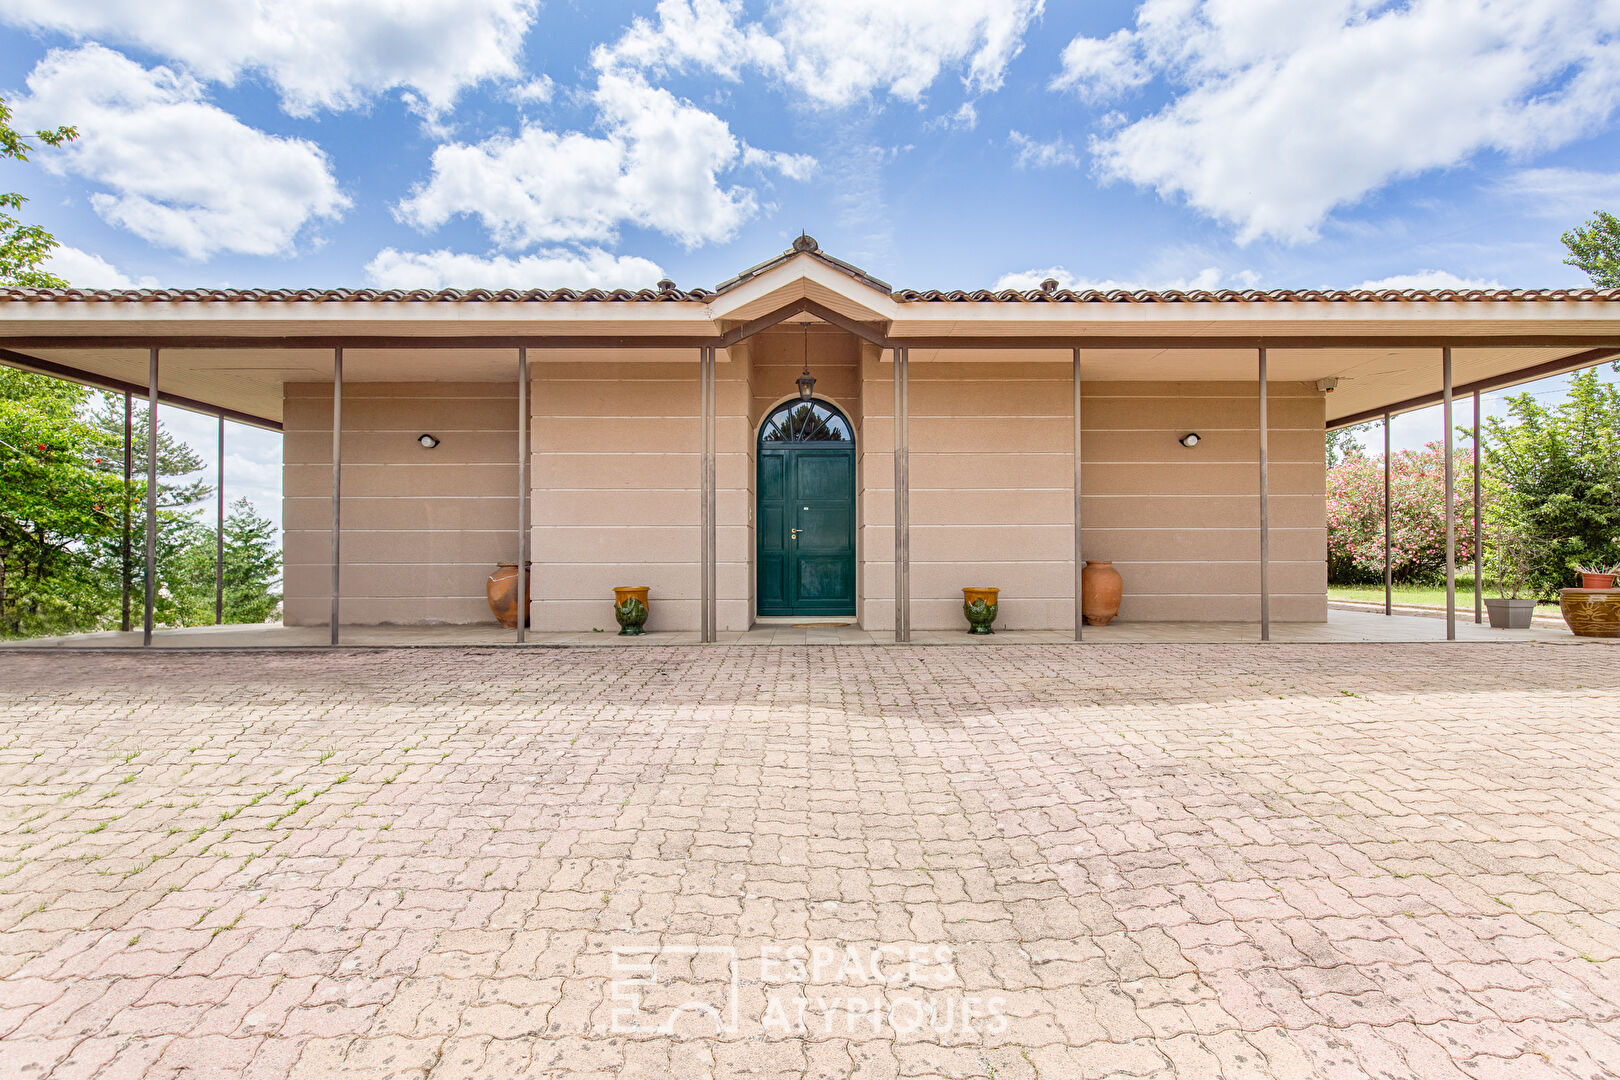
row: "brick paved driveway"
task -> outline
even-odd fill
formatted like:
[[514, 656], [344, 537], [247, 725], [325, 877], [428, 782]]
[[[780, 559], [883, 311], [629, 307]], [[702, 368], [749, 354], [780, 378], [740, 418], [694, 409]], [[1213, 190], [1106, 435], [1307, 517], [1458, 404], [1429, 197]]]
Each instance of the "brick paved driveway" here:
[[1581, 647], [1369, 645], [483, 651], [473, 650], [0, 657], [0, 1075], [78, 1076], [789, 1077], [1601, 1077], [1620, 1073], [1620, 680], [1613, 651]]

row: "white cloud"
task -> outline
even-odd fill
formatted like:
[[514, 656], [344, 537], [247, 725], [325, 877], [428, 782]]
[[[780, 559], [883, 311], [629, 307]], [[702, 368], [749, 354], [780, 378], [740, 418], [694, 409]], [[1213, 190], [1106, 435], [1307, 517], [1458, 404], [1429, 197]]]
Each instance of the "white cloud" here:
[[1017, 150], [1016, 165], [1020, 168], [1048, 168], [1063, 165], [1079, 165], [1081, 160], [1072, 145], [1060, 137], [1043, 142], [1015, 130], [1009, 132], [1008, 143]]
[[553, 80], [549, 76], [542, 75], [525, 83], [512, 86], [505, 94], [507, 99], [517, 104], [547, 103], [552, 100], [555, 88]]
[[999, 89], [1009, 64], [1022, 48], [1024, 34], [1043, 9], [1044, 0], [888, 0], [880, 5], [861, 0], [775, 0], [766, 23], [744, 23], [738, 0], [660, 0], [656, 20], [637, 19], [618, 42], [598, 49], [593, 59], [601, 70], [625, 69], [651, 72], [707, 70], [735, 80], [746, 68], [762, 71], [820, 106], [844, 108], [879, 93], [917, 103], [946, 69], [961, 70], [961, 83], [971, 95]]
[[546, 250], [520, 257], [484, 256], [440, 250], [424, 253], [399, 251], [388, 247], [377, 254], [366, 267], [366, 279], [379, 287], [411, 289], [468, 288], [639, 288], [652, 286], [665, 275], [659, 265], [641, 257], [615, 255], [597, 248], [587, 248], [580, 251]]
[[972, 101], [962, 103], [956, 110], [933, 118], [924, 124], [924, 129], [971, 130], [977, 126], [978, 118], [977, 108]]
[[1177, 89], [1164, 108], [1092, 140], [1100, 177], [1154, 188], [1235, 226], [1240, 243], [1267, 236], [1294, 242], [1312, 238], [1327, 215], [1396, 179], [1457, 165], [1486, 150], [1521, 156], [1561, 145], [1602, 127], [1620, 100], [1620, 5], [1610, 0], [1409, 0], [1316, 0], [1147, 0], [1138, 9], [1135, 29], [1102, 41], [1080, 38], [1065, 53], [1065, 67], [1054, 83], [1097, 98], [1140, 86], [1149, 71]]
[[145, 276], [138, 278], [131, 277], [100, 256], [66, 245], [60, 245], [51, 252], [42, 269], [57, 276], [74, 288], [109, 289], [154, 288], [158, 284], [155, 278]]
[[435, 229], [456, 215], [476, 215], [500, 245], [513, 247], [562, 242], [610, 242], [625, 222], [661, 231], [689, 247], [729, 239], [759, 208], [753, 190], [721, 179], [741, 167], [773, 170], [795, 179], [807, 176], [814, 163], [807, 157], [757, 151], [736, 138], [723, 120], [634, 75], [603, 74], [592, 96], [603, 136], [551, 131], [539, 125], [526, 125], [518, 137], [496, 137], [477, 144], [449, 144], [434, 151], [431, 176], [395, 208], [400, 219], [423, 230]]
[[425, 3], [408, 0], [112, 0], [10, 0], [0, 8], [0, 19], [15, 25], [134, 45], [179, 63], [201, 78], [232, 84], [244, 73], [259, 73], [278, 88], [285, 110], [294, 115], [359, 106], [380, 92], [403, 87], [429, 115], [447, 110], [462, 89], [486, 81], [518, 78], [520, 46], [537, 10], [538, 0], [465, 0]]
[[1394, 290], [1445, 290], [1496, 289], [1502, 286], [1494, 280], [1467, 278], [1445, 271], [1426, 269], [1411, 273], [1396, 275], [1375, 280], [1364, 281], [1354, 288], [1373, 291]]
[[1094, 100], [1113, 97], [1150, 82], [1153, 73], [1138, 55], [1135, 39], [1130, 30], [1120, 30], [1104, 39], [1095, 39], [1079, 36], [1070, 41], [1061, 54], [1061, 73], [1051, 81], [1052, 89], [1075, 89], [1084, 97]]
[[996, 290], [1026, 290], [1038, 288], [1046, 280], [1056, 280], [1059, 288], [1078, 292], [1093, 290], [1101, 292], [1154, 290], [1158, 291], [1177, 290], [1181, 291], [1254, 288], [1258, 282], [1258, 275], [1246, 270], [1231, 276], [1215, 267], [1207, 267], [1190, 276], [1143, 275], [1133, 280], [1087, 278], [1073, 274], [1063, 266], [1003, 274], [992, 287]]
[[617, 42], [596, 48], [592, 61], [599, 70], [632, 70], [658, 74], [695, 69], [709, 71], [735, 82], [745, 69], [780, 70], [786, 65], [783, 45], [757, 25], [740, 26], [741, 6], [739, 0], [659, 0], [656, 21], [638, 16]]
[[1559, 167], [1545, 167], [1519, 170], [1497, 184], [1497, 192], [1528, 212], [1543, 217], [1565, 220], [1572, 225], [1620, 202], [1620, 173], [1607, 173]]
[[299, 233], [316, 219], [336, 219], [350, 202], [340, 191], [322, 149], [305, 140], [274, 136], [250, 127], [205, 100], [197, 80], [162, 66], [149, 70], [104, 47], [91, 45], [72, 50], [53, 50], [42, 59], [27, 79], [28, 95], [13, 101], [19, 126], [77, 125], [82, 135], [60, 151], [38, 158], [48, 170], [74, 173], [105, 189], [90, 195], [91, 206], [104, 219], [154, 243], [200, 259], [220, 250], [270, 256], [290, 252]]

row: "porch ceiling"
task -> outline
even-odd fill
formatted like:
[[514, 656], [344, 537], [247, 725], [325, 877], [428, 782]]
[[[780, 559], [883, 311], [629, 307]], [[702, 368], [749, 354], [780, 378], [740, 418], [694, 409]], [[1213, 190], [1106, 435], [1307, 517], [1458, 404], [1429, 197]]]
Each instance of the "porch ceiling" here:
[[[242, 348], [238, 349], [164, 349], [161, 355], [161, 388], [168, 394], [279, 423], [285, 383], [329, 381], [332, 375], [331, 349]], [[1437, 392], [1441, 383], [1439, 349], [1345, 348], [1270, 349], [1269, 378], [1276, 383], [1338, 377], [1338, 389], [1327, 398], [1329, 423]], [[1082, 350], [1082, 376], [1089, 381], [1249, 381], [1256, 376], [1256, 354], [1251, 348], [1099, 348]], [[345, 380], [352, 382], [512, 382], [515, 378], [515, 350], [505, 347], [486, 349], [345, 349]], [[24, 367], [33, 358], [76, 373], [91, 381], [113, 381], [143, 388], [148, 373], [145, 348], [34, 348], [0, 360]], [[1472, 348], [1454, 348], [1454, 385], [1503, 378], [1584, 353], [1579, 347]], [[1049, 348], [963, 349], [912, 347], [913, 377], [924, 378], [929, 367], [978, 363], [1035, 362], [1070, 363], [1068, 343]], [[696, 350], [648, 349], [529, 349], [531, 364], [568, 364], [595, 361], [696, 363]], [[718, 362], [728, 363], [726, 350], [719, 351]]]

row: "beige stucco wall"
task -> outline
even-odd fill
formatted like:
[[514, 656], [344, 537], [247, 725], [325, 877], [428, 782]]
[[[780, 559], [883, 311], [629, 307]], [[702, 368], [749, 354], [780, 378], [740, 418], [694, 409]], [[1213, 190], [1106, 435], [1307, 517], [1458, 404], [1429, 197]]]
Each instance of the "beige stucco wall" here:
[[[695, 629], [699, 623], [699, 365], [695, 355], [658, 362], [534, 363], [531, 395], [533, 627], [543, 630], [614, 630], [609, 599], [613, 585], [651, 585], [654, 630]], [[911, 363], [911, 580], [914, 629], [959, 628], [961, 586], [999, 586], [1004, 627], [1066, 629], [1073, 624], [1072, 395], [1068, 363]], [[515, 411], [510, 383], [349, 384], [345, 388], [344, 613], [353, 622], [489, 622], [482, 581], [493, 564], [515, 559]], [[1256, 401], [1251, 383], [1087, 383], [1084, 398], [1084, 545], [1089, 558], [1113, 558], [1127, 582], [1122, 620], [1253, 619], [1258, 615]], [[747, 629], [754, 611], [754, 451], [758, 424], [773, 405], [792, 393], [802, 362], [800, 333], [796, 328], [759, 336], [717, 362], [717, 605], [720, 630]], [[843, 407], [857, 427], [858, 621], [870, 630], [893, 629], [892, 362], [849, 336], [813, 330], [811, 359], [819, 393]], [[1324, 402], [1311, 385], [1274, 382], [1271, 389], [1272, 611], [1278, 620], [1325, 619]], [[323, 623], [329, 606], [330, 387], [296, 384], [286, 399], [287, 618], [290, 623]], [[445, 440], [431, 452], [413, 441], [424, 430]], [[1188, 430], [1204, 436], [1196, 449], [1176, 442]]]
[[[1083, 550], [1089, 559], [1112, 559], [1126, 581], [1121, 620], [1255, 620], [1259, 618], [1258, 509], [1258, 402], [1253, 384], [1101, 382], [1083, 388]], [[1269, 383], [1269, 490], [1272, 617], [1280, 621], [1323, 621], [1326, 617], [1324, 398], [1311, 384]], [[1202, 436], [1196, 448], [1181, 447], [1179, 438], [1190, 431]]]
[[[479, 623], [491, 621], [483, 582], [495, 564], [516, 561], [516, 383], [346, 383], [343, 397], [342, 619], [351, 623]], [[330, 384], [289, 384], [284, 398], [285, 621], [290, 625], [325, 624], [329, 618], [332, 394]], [[440, 438], [440, 445], [428, 451], [415, 441], [424, 432]]]
[[[1073, 436], [1072, 369], [1069, 363], [977, 364], [910, 364], [911, 597], [913, 629], [952, 629], [961, 626], [961, 586], [988, 585], [1002, 589], [999, 626], [1021, 629], [1068, 629], [1073, 623]], [[1121, 620], [1221, 620], [1258, 618], [1258, 408], [1253, 385], [1233, 383], [1095, 383], [1083, 387], [1083, 545], [1087, 558], [1113, 560], [1126, 581]], [[1313, 386], [1273, 382], [1270, 391], [1272, 614], [1280, 622], [1325, 620], [1324, 402]], [[862, 368], [867, 450], [862, 459], [863, 625], [873, 630], [893, 628], [893, 366], [875, 357]], [[1191, 430], [1204, 437], [1196, 448], [1181, 447], [1177, 440]]]
[[[701, 404], [698, 358], [649, 363], [536, 364], [532, 369], [532, 557], [535, 561], [532, 627], [541, 630], [617, 630], [610, 606], [613, 586], [651, 586], [649, 630], [696, 628], [699, 622]], [[738, 494], [733, 490], [721, 496], [717, 529], [719, 549], [729, 554], [736, 548]], [[717, 485], [732, 487], [743, 471], [724, 455], [717, 460]], [[728, 385], [716, 397], [739, 414], [747, 407], [736, 387]], [[741, 574], [722, 566], [719, 576], [740, 579]]]

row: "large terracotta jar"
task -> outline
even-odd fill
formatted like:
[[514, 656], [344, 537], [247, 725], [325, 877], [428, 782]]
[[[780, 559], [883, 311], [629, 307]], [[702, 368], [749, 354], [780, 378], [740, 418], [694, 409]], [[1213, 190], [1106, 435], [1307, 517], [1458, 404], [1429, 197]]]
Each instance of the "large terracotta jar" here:
[[[491, 612], [503, 627], [514, 630], [517, 626], [519, 602], [518, 596], [516, 564], [501, 564], [486, 579], [486, 594]], [[533, 598], [531, 571], [525, 567], [525, 591], [529, 597]]]
[[1122, 597], [1123, 585], [1122, 578], [1111, 561], [1086, 561], [1082, 574], [1082, 612], [1087, 625], [1106, 626], [1118, 613]]

